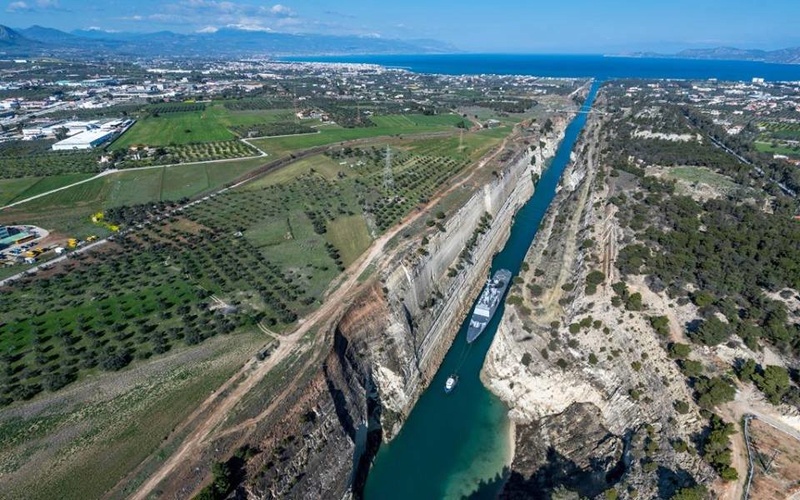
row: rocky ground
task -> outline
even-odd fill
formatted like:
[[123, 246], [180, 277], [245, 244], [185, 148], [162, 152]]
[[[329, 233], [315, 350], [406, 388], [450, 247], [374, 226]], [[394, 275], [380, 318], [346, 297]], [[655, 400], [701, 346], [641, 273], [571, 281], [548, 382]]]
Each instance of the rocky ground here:
[[[483, 378], [488, 387], [510, 405], [510, 416], [517, 426], [516, 453], [505, 495], [514, 498], [532, 494], [546, 495], [561, 486], [590, 498], [613, 488], [620, 497], [667, 498], [679, 488], [710, 480], [714, 472], [695, 454], [675, 450], [676, 443], [691, 441], [704, 424], [683, 377], [648, 322], [651, 315], [660, 315], [666, 309], [660, 301], [647, 302], [643, 311], [632, 311], [611, 304], [615, 294], [610, 285], [619, 278], [614, 263], [618, 246], [626, 236], [617, 223], [608, 200], [621, 187], [597, 159], [602, 146], [601, 117], [593, 115], [588, 122], [575, 162], [568, 168], [558, 194], [527, 257], [521, 278], [511, 291], [508, 300], [516, 306], [507, 310], [484, 367]], [[677, 339], [681, 337], [682, 311], [670, 309], [670, 333]], [[587, 290], [587, 277], [591, 271], [603, 272], [602, 282], [593, 290]], [[630, 291], [649, 290], [641, 280], [629, 283]], [[676, 400], [686, 402], [690, 409], [683, 414], [675, 409]]]
[[[616, 266], [618, 250], [636, 236], [616, 218], [616, 206], [608, 200], [620, 193], [633, 196], [634, 184], [626, 172], [614, 172], [600, 160], [605, 141], [604, 114], [592, 115], [555, 199], [527, 256], [520, 276], [508, 295], [506, 312], [485, 363], [482, 378], [487, 387], [509, 404], [511, 420], [516, 424], [515, 455], [503, 496], [507, 498], [544, 498], [570, 491], [587, 498], [671, 498], [682, 488], [704, 484], [715, 498], [740, 499], [749, 467], [742, 431], [731, 436], [732, 465], [739, 471], [739, 480], [723, 482], [697, 452], [697, 444], [708, 425], [708, 414], [702, 415], [687, 379], [665, 349], [670, 342], [690, 343], [685, 336], [686, 325], [701, 317], [696, 306], [671, 299], [644, 276], [621, 276]], [[790, 440], [800, 436], [800, 419], [796, 408], [770, 406], [750, 384], [739, 384], [736, 399], [715, 411], [738, 428], [744, 414], [755, 415]], [[689, 359], [700, 362], [708, 375], [729, 375], [733, 359], [753, 359], [760, 364], [787, 365], [781, 355], [768, 347], [756, 353], [735, 339], [715, 347], [694, 347]], [[701, 199], [723, 195], [709, 191], [713, 186], [686, 183], [682, 187]], [[623, 279], [635, 303], [625, 303], [611, 285]], [[798, 312], [797, 293], [783, 293], [789, 311]], [[792, 494], [797, 484], [781, 480], [783, 496]], [[651, 323], [652, 317], [667, 318], [659, 334]], [[601, 91], [594, 109], [603, 109], [604, 97]], [[654, 176], [664, 172], [655, 167]]]

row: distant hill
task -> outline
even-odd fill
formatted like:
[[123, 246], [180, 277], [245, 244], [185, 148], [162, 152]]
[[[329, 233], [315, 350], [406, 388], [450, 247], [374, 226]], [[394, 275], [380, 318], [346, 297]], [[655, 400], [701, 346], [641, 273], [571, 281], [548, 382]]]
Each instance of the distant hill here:
[[716, 47], [718, 48], [698, 49], [688, 49], [671, 55], [647, 52], [646, 54], [642, 52], [631, 54], [631, 56], [640, 57], [678, 58], [691, 59], [716, 60], [732, 60], [753, 61], [784, 64], [800, 64], [800, 47], [789, 48], [771, 51], [760, 50], [756, 49], [743, 49], [728, 47]]
[[27, 38], [17, 31], [5, 26], [0, 25], [0, 55], [13, 56], [27, 56], [38, 52], [42, 47], [41, 43]]
[[17, 30], [0, 26], [0, 52], [29, 55], [61, 55], [72, 54], [134, 56], [142, 57], [157, 56], [200, 57], [243, 56], [260, 56], [364, 54], [455, 52], [455, 48], [447, 44], [433, 40], [401, 40], [370, 37], [305, 34], [301, 35], [283, 33], [229, 29], [221, 29], [211, 33], [180, 34], [167, 31], [148, 33], [107, 32], [99, 30], [77, 30], [70, 33], [40, 26]]

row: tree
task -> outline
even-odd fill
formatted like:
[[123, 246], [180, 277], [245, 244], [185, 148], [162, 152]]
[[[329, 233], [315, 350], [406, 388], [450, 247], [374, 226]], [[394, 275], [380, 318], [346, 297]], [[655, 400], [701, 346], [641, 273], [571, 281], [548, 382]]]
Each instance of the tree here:
[[731, 401], [735, 398], [736, 388], [728, 380], [718, 377], [708, 378], [704, 377], [697, 381], [695, 388], [699, 406], [706, 408], [711, 408], [719, 404]]
[[707, 345], [712, 346], [717, 345], [729, 338], [730, 332], [729, 326], [715, 316], [713, 316], [702, 322], [698, 328], [693, 332], [689, 332], [689, 336], [695, 341]]
[[66, 127], [60, 127], [56, 129], [55, 128], [54, 133], [56, 140], [61, 141], [65, 139], [68, 135], [69, 131]]
[[637, 292], [630, 295], [627, 300], [625, 304], [626, 309], [630, 311], [639, 311], [643, 308], [642, 299], [641, 293]]
[[763, 370], [763, 374], [756, 373], [752, 377], [757, 387], [761, 390], [771, 403], [775, 405], [780, 404], [785, 394], [789, 391], [791, 384], [788, 371], [784, 368], [779, 366], [769, 365]]
[[695, 485], [697, 486], [683, 488], [677, 491], [675, 495], [673, 495], [671, 500], [702, 500], [706, 499], [708, 495], [708, 491], [706, 487], [702, 485]]
[[682, 359], [687, 357], [691, 352], [691, 348], [689, 345], [680, 343], [671, 343], [668, 349], [670, 357], [674, 359]]

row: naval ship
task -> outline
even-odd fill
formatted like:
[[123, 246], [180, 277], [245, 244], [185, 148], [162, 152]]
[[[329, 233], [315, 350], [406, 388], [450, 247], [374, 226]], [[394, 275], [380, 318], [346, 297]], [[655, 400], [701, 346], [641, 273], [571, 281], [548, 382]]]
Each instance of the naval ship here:
[[499, 269], [487, 283], [481, 294], [475, 307], [470, 321], [467, 336], [467, 342], [471, 343], [482, 333], [495, 313], [506, 290], [513, 275], [508, 269]]

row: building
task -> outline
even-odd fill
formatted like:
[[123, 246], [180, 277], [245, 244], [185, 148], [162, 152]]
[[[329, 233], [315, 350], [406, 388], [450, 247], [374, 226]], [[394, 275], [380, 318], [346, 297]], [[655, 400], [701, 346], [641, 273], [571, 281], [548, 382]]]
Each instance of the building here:
[[0, 250], [7, 248], [14, 245], [19, 245], [32, 240], [36, 238], [36, 236], [30, 233], [26, 232], [20, 232], [15, 234], [11, 234], [4, 238], [0, 238]]
[[114, 130], [94, 129], [77, 134], [52, 145], [52, 150], [57, 151], [82, 150], [86, 150], [95, 148], [112, 138], [115, 132]]

